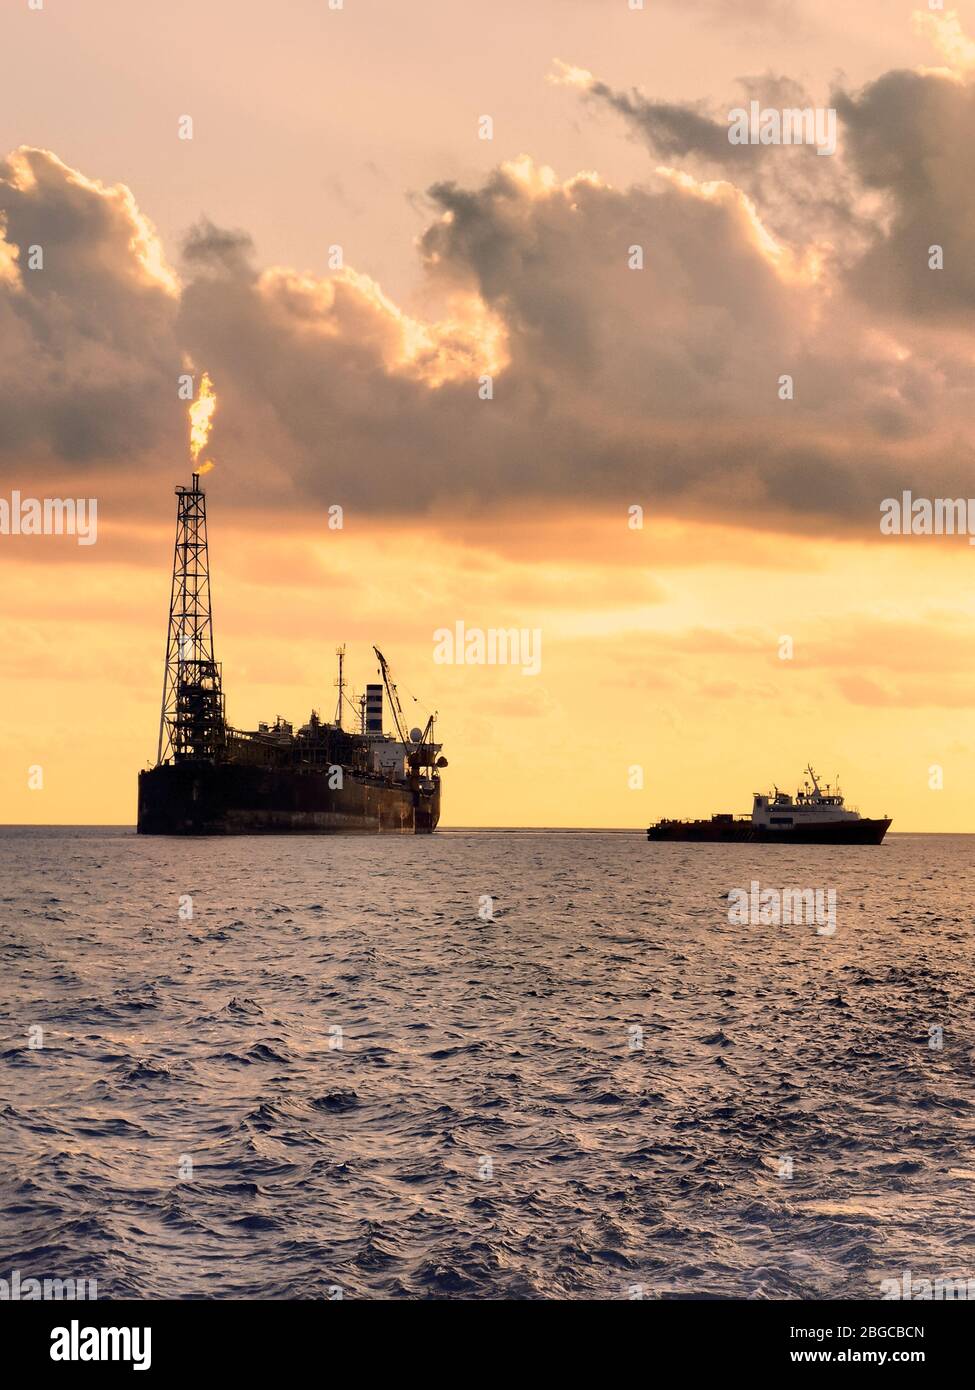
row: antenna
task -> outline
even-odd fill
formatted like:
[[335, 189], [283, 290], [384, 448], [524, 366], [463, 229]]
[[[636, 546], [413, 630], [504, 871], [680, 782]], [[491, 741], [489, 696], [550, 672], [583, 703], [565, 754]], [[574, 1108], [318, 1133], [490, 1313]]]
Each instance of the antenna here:
[[338, 728], [342, 729], [342, 710], [344, 694], [344, 659], [346, 648], [344, 644], [336, 648], [336, 654], [338, 658], [338, 677], [334, 683], [338, 690], [338, 696], [335, 721]]

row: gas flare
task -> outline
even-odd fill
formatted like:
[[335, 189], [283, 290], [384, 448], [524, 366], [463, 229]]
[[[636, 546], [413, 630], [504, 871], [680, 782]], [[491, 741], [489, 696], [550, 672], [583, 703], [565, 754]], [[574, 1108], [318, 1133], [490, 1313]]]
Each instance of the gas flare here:
[[206, 473], [215, 466], [210, 459], [199, 466], [199, 457], [207, 444], [217, 403], [211, 380], [208, 373], [204, 372], [201, 379], [198, 397], [189, 407], [190, 425], [190, 447], [191, 457], [195, 472]]

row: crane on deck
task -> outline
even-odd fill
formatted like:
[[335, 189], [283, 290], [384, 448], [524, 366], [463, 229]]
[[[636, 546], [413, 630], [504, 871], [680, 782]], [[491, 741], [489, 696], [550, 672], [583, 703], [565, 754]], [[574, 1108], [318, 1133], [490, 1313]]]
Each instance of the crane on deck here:
[[417, 731], [413, 730], [408, 736], [405, 726], [405, 717], [398, 694], [388, 663], [380, 650], [374, 646], [374, 651], [379, 662], [380, 670], [399, 738], [405, 747], [413, 746], [412, 755], [415, 757], [426, 743], [429, 735], [431, 742], [436, 715], [436, 711], [429, 716], [422, 732], [418, 737], [414, 737]]

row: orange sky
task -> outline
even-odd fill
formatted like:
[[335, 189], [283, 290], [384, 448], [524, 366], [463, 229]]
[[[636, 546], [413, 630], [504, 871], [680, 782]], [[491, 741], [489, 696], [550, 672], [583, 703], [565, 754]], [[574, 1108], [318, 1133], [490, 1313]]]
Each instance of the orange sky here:
[[[975, 120], [975, 8], [940, 14], [870, 0], [853, 8], [774, 0], [742, 10], [715, 0], [656, 3], [635, 14], [620, 0], [470, 7], [298, 3], [273, 32], [224, 0], [152, 8], [93, 0], [87, 6], [11, 12], [0, 20], [8, 99], [0, 129], [0, 495], [98, 497], [99, 542], [0, 536], [0, 823], [133, 823], [137, 772], [155, 754], [177, 483], [188, 481], [186, 406], [176, 393], [179, 374], [210, 372], [218, 395], [208, 488], [216, 644], [232, 723], [333, 712], [336, 644], [347, 641], [352, 685], [373, 679], [372, 642], [389, 657], [408, 711], [437, 709], [446, 757], [443, 825], [633, 826], [667, 815], [749, 810], [753, 790], [795, 786], [808, 760], [868, 815], [893, 815], [894, 830], [975, 831], [975, 550], [962, 539], [880, 538], [879, 504], [886, 495], [975, 496], [971, 423], [975, 396], [975, 278], [969, 163]], [[742, 95], [839, 107], [839, 153], [776, 149], [729, 158], [721, 123]], [[542, 671], [435, 664], [433, 632], [456, 624], [541, 630]], [[945, 272], [928, 269], [929, 243], [945, 246]], [[477, 118], [492, 113], [495, 140], [477, 140]], [[177, 140], [176, 121], [191, 112], [194, 140]], [[778, 399], [781, 373], [795, 377], [795, 400]], [[566, 84], [558, 59], [593, 75]], [[326, 526], [333, 503], [346, 508], [343, 531]], [[647, 254], [639, 275], [626, 262], [634, 242]], [[627, 525], [631, 505], [645, 508], [643, 530]]]
[[[444, 825], [642, 826], [659, 815], [749, 809], [751, 792], [774, 781], [791, 788], [808, 759], [829, 779], [838, 770], [849, 798], [867, 814], [893, 814], [896, 830], [975, 830], [970, 789], [975, 769], [970, 712], [975, 696], [971, 549], [963, 542], [827, 543], [655, 522], [634, 533], [622, 517], [555, 516], [505, 528], [495, 543], [482, 525], [431, 534], [402, 526], [314, 534], [295, 517], [284, 535], [236, 530], [210, 502], [216, 640], [232, 721], [246, 728], [277, 714], [302, 721], [312, 705], [330, 713], [334, 706], [335, 644], [349, 642], [348, 674], [358, 691], [374, 675], [370, 644], [379, 644], [391, 659], [406, 711], [438, 709], [446, 756]], [[91, 550], [51, 539], [59, 554], [7, 562], [2, 638], [5, 718], [0, 733], [0, 804], [8, 822], [132, 822], [136, 770], [155, 755], [171, 542], [169, 530], [145, 530], [134, 536], [105, 533]], [[433, 631], [462, 615], [467, 626], [528, 626], [542, 630], [542, 671], [532, 678], [510, 668], [434, 665]], [[44, 767], [44, 791], [27, 790], [27, 769]], [[944, 768], [944, 790], [929, 790], [929, 767]], [[781, 636], [793, 637], [794, 659], [778, 658]], [[630, 768], [644, 769], [644, 790], [629, 789]]]

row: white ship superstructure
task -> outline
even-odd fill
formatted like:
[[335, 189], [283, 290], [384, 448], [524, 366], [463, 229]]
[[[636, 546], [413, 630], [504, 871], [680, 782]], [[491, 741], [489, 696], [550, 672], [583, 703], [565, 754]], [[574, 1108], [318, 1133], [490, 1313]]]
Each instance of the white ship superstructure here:
[[838, 786], [826, 785], [825, 792], [820, 786], [817, 775], [810, 764], [806, 770], [810, 779], [797, 792], [795, 798], [775, 788], [771, 794], [755, 793], [751, 818], [754, 826], [767, 830], [783, 830], [856, 821], [860, 819], [859, 811], [845, 807], [844, 798]]

